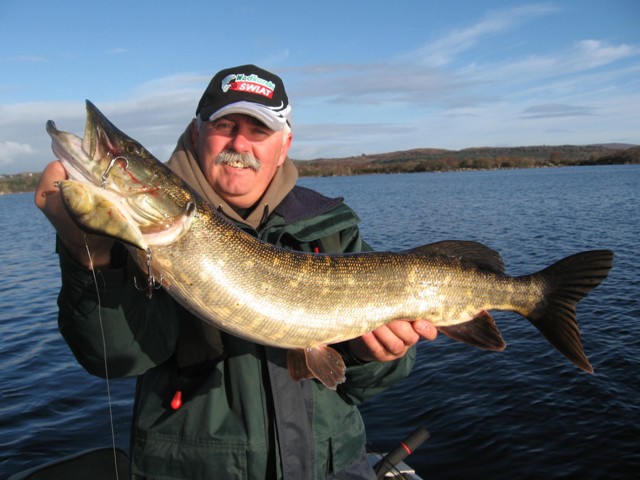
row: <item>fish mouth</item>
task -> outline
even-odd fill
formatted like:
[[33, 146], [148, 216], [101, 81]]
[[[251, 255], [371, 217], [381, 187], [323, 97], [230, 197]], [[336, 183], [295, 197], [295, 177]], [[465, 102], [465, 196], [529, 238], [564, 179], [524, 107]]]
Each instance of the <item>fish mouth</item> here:
[[46, 130], [52, 140], [52, 150], [57, 159], [62, 163], [69, 178], [77, 180], [85, 180], [93, 183], [91, 171], [88, 167], [93, 161], [83, 148], [83, 139], [82, 139], [71, 133], [58, 130], [54, 122], [50, 119], [46, 124]]
[[52, 149], [57, 158], [61, 161], [70, 179], [87, 181], [96, 185], [100, 185], [112, 162], [119, 156], [122, 149], [119, 144], [119, 138], [129, 138], [113, 125], [88, 99], [86, 105], [86, 119], [83, 139], [71, 133], [58, 130], [54, 122], [50, 119], [46, 124], [46, 130], [52, 139]]

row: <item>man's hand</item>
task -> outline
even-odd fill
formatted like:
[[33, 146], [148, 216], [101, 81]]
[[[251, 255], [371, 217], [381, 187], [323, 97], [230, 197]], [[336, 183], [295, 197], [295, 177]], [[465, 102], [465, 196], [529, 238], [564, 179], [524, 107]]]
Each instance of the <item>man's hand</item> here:
[[94, 267], [102, 267], [110, 265], [110, 252], [113, 241], [105, 237], [85, 234], [73, 221], [67, 212], [62, 201], [60, 191], [55, 182], [67, 179], [66, 173], [60, 161], [54, 161], [46, 166], [36, 190], [34, 200], [36, 205], [44, 214], [56, 230], [61, 241], [72, 257], [81, 264], [88, 268], [91, 266], [85, 242], [85, 236], [90, 249]]
[[406, 354], [408, 350], [422, 338], [432, 341], [437, 337], [437, 331], [434, 325], [428, 321], [423, 319], [412, 321], [400, 319], [391, 322], [369, 333], [348, 342], [351, 354], [363, 361], [378, 361], [385, 362], [400, 358]]

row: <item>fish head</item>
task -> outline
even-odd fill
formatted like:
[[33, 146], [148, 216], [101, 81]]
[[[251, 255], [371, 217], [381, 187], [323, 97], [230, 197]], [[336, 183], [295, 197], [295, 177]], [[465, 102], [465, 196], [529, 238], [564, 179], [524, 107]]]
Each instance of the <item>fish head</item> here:
[[62, 163], [71, 179], [84, 181], [113, 190], [120, 190], [124, 193], [149, 188], [154, 176], [158, 161], [141, 144], [124, 133], [112, 124], [102, 112], [89, 101], [86, 101], [86, 119], [84, 137], [80, 138], [71, 133], [58, 130], [54, 122], [49, 120], [46, 125], [46, 130], [51, 137], [53, 152]]
[[[157, 239], [162, 239], [162, 232], [173, 231], [176, 225], [186, 226], [185, 217], [190, 217], [193, 213], [195, 198], [193, 191], [139, 143], [118, 129], [90, 101], [86, 101], [86, 119], [84, 137], [80, 138], [71, 133], [58, 130], [54, 122], [49, 120], [45, 127], [52, 140], [52, 150], [63, 165], [70, 180], [92, 185], [103, 190], [108, 196], [110, 203], [127, 212], [127, 221], [134, 222], [142, 235], [154, 235]], [[81, 204], [78, 192], [85, 192], [84, 198], [89, 198], [85, 190], [69, 189], [63, 199], [71, 214]], [[105, 222], [109, 219], [97, 218], [95, 222]], [[70, 208], [69, 201], [74, 203], [74, 208]], [[93, 226], [94, 231], [101, 231]]]

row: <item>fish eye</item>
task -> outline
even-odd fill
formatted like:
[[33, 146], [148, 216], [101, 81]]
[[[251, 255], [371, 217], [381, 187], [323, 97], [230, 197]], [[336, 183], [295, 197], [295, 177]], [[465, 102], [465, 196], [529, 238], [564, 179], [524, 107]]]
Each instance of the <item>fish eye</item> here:
[[137, 145], [133, 143], [130, 143], [125, 146], [125, 148], [126, 152], [130, 154], [136, 154], [140, 153], [140, 149]]

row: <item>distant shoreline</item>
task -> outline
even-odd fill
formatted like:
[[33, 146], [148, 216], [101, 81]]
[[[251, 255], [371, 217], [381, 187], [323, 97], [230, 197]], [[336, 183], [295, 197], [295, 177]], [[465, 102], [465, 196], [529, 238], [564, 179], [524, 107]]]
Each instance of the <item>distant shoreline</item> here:
[[[301, 177], [348, 176], [370, 174], [381, 174], [509, 169], [572, 166], [640, 164], [640, 146], [622, 145], [607, 145], [573, 146], [539, 146], [495, 148], [491, 147], [473, 148], [456, 151], [437, 149], [420, 149], [331, 159], [293, 160]], [[27, 172], [10, 175], [0, 175], [0, 194], [34, 192], [42, 173]]]
[[321, 159], [306, 161], [294, 161], [301, 176], [344, 176], [383, 173], [406, 173], [472, 170], [487, 170], [586, 165], [627, 164], [640, 163], [640, 146], [612, 144], [606, 145], [574, 146], [570, 145], [558, 146], [532, 146], [495, 148], [491, 147], [473, 148], [456, 151], [437, 149], [418, 149], [371, 155], [365, 155], [335, 159]]

